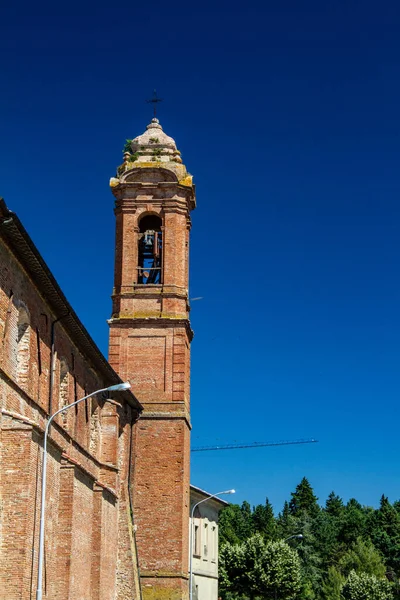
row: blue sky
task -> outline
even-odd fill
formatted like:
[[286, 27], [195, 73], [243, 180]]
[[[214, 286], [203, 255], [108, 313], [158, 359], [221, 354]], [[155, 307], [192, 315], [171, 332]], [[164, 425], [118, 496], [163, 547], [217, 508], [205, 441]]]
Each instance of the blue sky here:
[[263, 502], [268, 495], [278, 511], [303, 476], [307, 475], [323, 503], [332, 488], [346, 500], [354, 496], [363, 504], [376, 505], [382, 492], [394, 500], [400, 498], [399, 427], [400, 304], [399, 259], [400, 59], [398, 2], [285, 0], [281, 2], [123, 3], [22, 3], [0, 9], [0, 65], [3, 83], [0, 98], [0, 194], [20, 217], [77, 312], [106, 355], [113, 271], [114, 233], [113, 199], [107, 184], [121, 160], [124, 141], [142, 132], [152, 115], [144, 101], [155, 87], [164, 99], [158, 115], [166, 132], [174, 137], [197, 184], [198, 207], [193, 214], [191, 257], [191, 296], [204, 298], [193, 303], [192, 388], [193, 445], [316, 437], [320, 444], [193, 454], [192, 483], [212, 491], [236, 487], [236, 501]]

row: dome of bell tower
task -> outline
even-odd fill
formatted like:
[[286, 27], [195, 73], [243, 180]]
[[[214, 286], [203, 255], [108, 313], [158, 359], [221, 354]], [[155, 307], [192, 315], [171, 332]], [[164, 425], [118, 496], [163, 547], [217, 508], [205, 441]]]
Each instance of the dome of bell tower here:
[[157, 162], [166, 163], [176, 163], [180, 164], [182, 161], [174, 139], [165, 133], [157, 118], [153, 118], [143, 134], [139, 135], [130, 142], [130, 148], [132, 155], [137, 163]]
[[146, 131], [132, 140], [131, 145], [133, 152], [148, 149], [151, 151], [155, 148], [161, 148], [169, 152], [167, 153], [173, 152], [177, 150], [176, 144], [173, 138], [165, 134], [165, 133], [157, 118], [153, 118], [149, 125], [147, 125]]
[[174, 139], [166, 134], [157, 118], [153, 118], [146, 128], [145, 132], [131, 140], [126, 140], [126, 142], [123, 153], [124, 162], [118, 168], [116, 177], [112, 177], [110, 181], [111, 187], [116, 187], [123, 181], [130, 177], [133, 170], [144, 169], [152, 169], [156, 168], [163, 169], [173, 172], [177, 180], [183, 185], [193, 187], [192, 177], [187, 171], [185, 166], [182, 162], [181, 154], [177, 147]]

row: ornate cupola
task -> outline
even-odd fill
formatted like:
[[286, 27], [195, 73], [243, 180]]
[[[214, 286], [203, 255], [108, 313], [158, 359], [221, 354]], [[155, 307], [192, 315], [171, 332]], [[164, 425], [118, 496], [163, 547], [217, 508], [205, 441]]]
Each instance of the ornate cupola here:
[[112, 317], [109, 322], [110, 328], [109, 361], [121, 377], [130, 380], [135, 394], [144, 407], [134, 442], [134, 465], [133, 498], [140, 566], [144, 598], [167, 597], [172, 600], [186, 598], [188, 581], [188, 525], [190, 446], [190, 346], [192, 332], [189, 321], [188, 280], [190, 211], [195, 208], [195, 191], [191, 176], [184, 165], [174, 140], [165, 134], [158, 120], [154, 117], [143, 134], [126, 142], [123, 163], [109, 182], [115, 197], [116, 231], [115, 274]]

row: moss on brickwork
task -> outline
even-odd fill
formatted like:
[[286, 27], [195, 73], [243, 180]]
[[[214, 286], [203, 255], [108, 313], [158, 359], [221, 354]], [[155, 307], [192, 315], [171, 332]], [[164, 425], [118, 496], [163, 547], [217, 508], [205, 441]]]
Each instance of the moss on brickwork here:
[[188, 175], [187, 176], [180, 180], [178, 184], [183, 185], [187, 187], [192, 187], [193, 185], [193, 177], [194, 176]]
[[126, 313], [113, 316], [113, 320], [136, 319], [150, 319], [159, 318], [173, 320], [178, 320], [187, 319], [187, 314], [185, 313], [178, 314], [161, 312], [157, 311], [138, 311], [133, 313]]
[[188, 598], [188, 594], [184, 594], [181, 590], [173, 590], [169, 588], [149, 587], [143, 586], [142, 589], [143, 600], [185, 600]]

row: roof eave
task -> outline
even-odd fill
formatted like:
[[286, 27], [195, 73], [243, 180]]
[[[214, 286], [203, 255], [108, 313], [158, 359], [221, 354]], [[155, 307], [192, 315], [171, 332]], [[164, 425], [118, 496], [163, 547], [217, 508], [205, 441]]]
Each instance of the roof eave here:
[[[109, 364], [80, 320], [65, 296], [46, 263], [19, 219], [15, 213], [9, 210], [3, 198], [0, 197], [0, 236], [10, 248], [23, 267], [28, 273], [40, 291], [41, 295], [48, 304], [56, 318], [63, 317], [62, 324], [72, 339], [83, 352], [94, 368], [100, 371], [105, 381], [111, 385], [122, 382], [122, 380]], [[125, 390], [122, 397], [139, 413], [144, 409], [133, 393]]]

